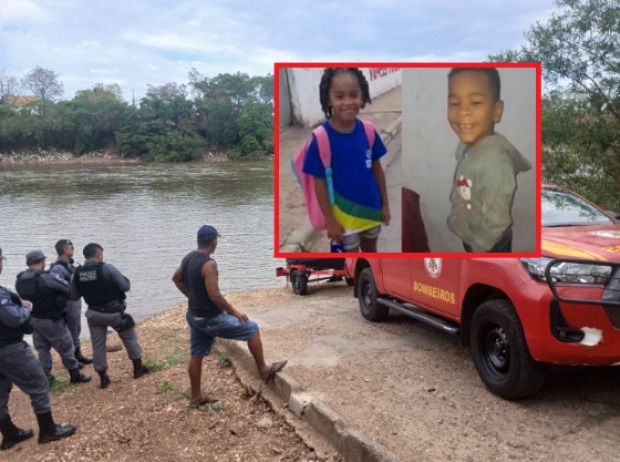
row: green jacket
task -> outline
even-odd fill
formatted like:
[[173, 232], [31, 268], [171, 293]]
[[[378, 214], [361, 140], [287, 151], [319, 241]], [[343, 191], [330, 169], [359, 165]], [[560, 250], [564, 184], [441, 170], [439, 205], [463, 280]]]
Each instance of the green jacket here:
[[459, 142], [456, 152], [457, 166], [455, 171], [450, 199], [452, 205], [450, 215], [447, 220], [448, 227], [476, 252], [487, 252], [500, 240], [503, 233], [513, 225], [511, 210], [517, 185], [516, 177], [518, 173], [530, 170], [531, 166], [529, 162], [503, 135], [496, 133], [482, 139], [464, 155], [465, 145]]

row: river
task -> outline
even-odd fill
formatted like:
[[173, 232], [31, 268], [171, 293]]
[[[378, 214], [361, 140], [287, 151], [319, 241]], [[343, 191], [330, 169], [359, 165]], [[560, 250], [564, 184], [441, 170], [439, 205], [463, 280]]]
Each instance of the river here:
[[[25, 268], [25, 253], [38, 247], [46, 253], [48, 265], [56, 259], [54, 244], [58, 239], [67, 238], [74, 242], [76, 263], [83, 263], [82, 249], [88, 242], [98, 242], [104, 249], [104, 260], [116, 266], [131, 280], [132, 286], [127, 298], [128, 310], [138, 321], [186, 300], [171, 281], [171, 276], [185, 254], [196, 247], [196, 231], [203, 223], [215, 226], [221, 235], [214, 257], [218, 263], [221, 291], [225, 293], [250, 289], [283, 286], [284, 280], [275, 276], [275, 267], [283, 265], [283, 260], [274, 259], [273, 202], [273, 164], [269, 160], [244, 163], [233, 162], [143, 165], [139, 164], [52, 164], [8, 166], [0, 163], [0, 246], [7, 259], [0, 280], [1, 285], [13, 289], [16, 275]], [[84, 322], [83, 335], [89, 335]]]

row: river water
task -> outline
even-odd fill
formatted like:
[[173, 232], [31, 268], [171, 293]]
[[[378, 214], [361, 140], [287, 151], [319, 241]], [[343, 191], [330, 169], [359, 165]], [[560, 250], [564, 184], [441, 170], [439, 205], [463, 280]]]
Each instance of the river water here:
[[[225, 293], [256, 288], [284, 286], [284, 279], [275, 277], [275, 268], [284, 264], [283, 260], [274, 259], [273, 206], [273, 163], [268, 161], [244, 163], [230, 162], [150, 165], [134, 164], [89, 165], [85, 164], [0, 166], [0, 247], [7, 258], [0, 279], [0, 285], [13, 289], [16, 275], [25, 268], [25, 254], [36, 247], [42, 249], [48, 258], [48, 265], [56, 259], [54, 244], [58, 239], [67, 238], [74, 242], [76, 263], [83, 263], [82, 249], [88, 242], [98, 242], [104, 249], [104, 260], [116, 266], [131, 280], [132, 286], [127, 298], [128, 310], [138, 321], [186, 300], [171, 281], [171, 276], [184, 255], [196, 247], [196, 231], [202, 224], [210, 224], [216, 227], [221, 235], [214, 257], [218, 263], [221, 291]], [[84, 324], [83, 334], [89, 335]]]

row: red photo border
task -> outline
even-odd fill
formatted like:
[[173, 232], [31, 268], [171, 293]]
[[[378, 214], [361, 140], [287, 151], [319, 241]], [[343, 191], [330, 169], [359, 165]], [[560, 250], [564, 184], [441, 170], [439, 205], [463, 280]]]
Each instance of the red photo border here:
[[[375, 62], [371, 63], [353, 62], [314, 62], [292, 63], [283, 62], [274, 64], [274, 258], [349, 258], [354, 257], [377, 258], [410, 258], [414, 257], [459, 258], [541, 258], [541, 215], [542, 161], [541, 151], [542, 147], [541, 116], [542, 68], [539, 62], [516, 63], [484, 62], [407, 62]], [[535, 178], [536, 190], [536, 250], [532, 252], [487, 253], [475, 252], [388, 252], [366, 253], [361, 252], [337, 254], [328, 252], [280, 252], [279, 245], [279, 177], [280, 173], [279, 164], [279, 119], [280, 115], [279, 94], [279, 71], [283, 68], [325, 68], [327, 67], [389, 68], [443, 68], [466, 67], [523, 68], [535, 69], [536, 73], [536, 159]]]

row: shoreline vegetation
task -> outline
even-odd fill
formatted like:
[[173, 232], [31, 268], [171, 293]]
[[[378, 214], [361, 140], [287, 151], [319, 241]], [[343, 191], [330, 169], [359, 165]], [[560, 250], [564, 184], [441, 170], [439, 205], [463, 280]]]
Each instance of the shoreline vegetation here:
[[[4, 153], [0, 153], [0, 164], [9, 165], [48, 164], [100, 164], [111, 163], [136, 164], [147, 163], [143, 158], [132, 156], [127, 156], [115, 150], [109, 149], [100, 150], [83, 154], [79, 156], [67, 151], [60, 151], [53, 149], [47, 150], [42, 149], [38, 150], [31, 150], [19, 152]], [[226, 162], [239, 159], [231, 158], [227, 152], [208, 152], [202, 155], [202, 159], [195, 159], [195, 161], [216, 162]], [[258, 157], [251, 160], [266, 159], [269, 157]]]
[[[96, 162], [103, 160], [139, 159], [146, 162], [185, 162], [205, 159], [218, 161], [223, 157], [232, 160], [251, 160], [271, 157], [274, 151], [273, 132], [274, 120], [273, 75], [251, 77], [246, 74], [220, 74], [212, 78], [201, 75], [194, 69], [188, 74], [188, 84], [169, 83], [157, 86], [149, 85], [146, 95], [139, 100], [124, 100], [118, 84], [95, 84], [92, 89], [79, 90], [71, 100], [57, 100], [61, 93], [52, 98], [47, 91], [37, 91], [34, 96], [18, 96], [0, 91], [0, 154], [1, 163], [57, 161], [70, 162]], [[39, 67], [34, 74], [47, 76], [55, 82], [57, 75]]]

